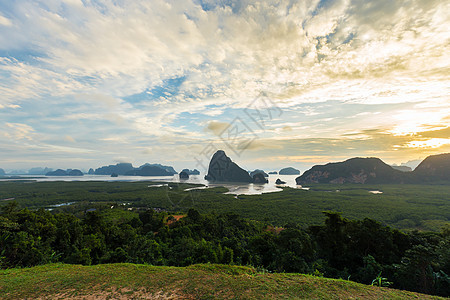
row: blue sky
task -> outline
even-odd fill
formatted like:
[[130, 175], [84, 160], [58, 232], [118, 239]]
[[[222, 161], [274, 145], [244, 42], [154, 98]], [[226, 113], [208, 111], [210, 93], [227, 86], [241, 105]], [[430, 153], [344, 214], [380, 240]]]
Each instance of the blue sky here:
[[430, 0], [394, 1], [389, 0], [295, 1], [130, 1], [94, 0], [36, 1], [0, 1], [0, 168], [17, 169], [44, 166], [56, 168], [89, 168], [119, 162], [171, 164], [177, 169], [203, 167], [213, 149], [223, 149], [244, 168], [274, 170], [287, 166], [295, 166], [303, 171], [314, 164], [343, 160], [352, 157], [376, 156], [391, 164], [421, 159], [431, 154], [450, 152], [450, 2]]

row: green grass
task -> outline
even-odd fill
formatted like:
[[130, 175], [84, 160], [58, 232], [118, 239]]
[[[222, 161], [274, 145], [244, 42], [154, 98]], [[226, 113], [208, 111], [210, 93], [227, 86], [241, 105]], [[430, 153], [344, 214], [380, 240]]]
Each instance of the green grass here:
[[[429, 231], [439, 231], [446, 225], [450, 224], [450, 185], [359, 185], [355, 184], [335, 185], [328, 184], [320, 185], [312, 185], [309, 191], [287, 188], [280, 192], [269, 193], [260, 195], [241, 195], [236, 198], [232, 195], [224, 194], [227, 190], [222, 187], [184, 192], [184, 189], [195, 185], [170, 183], [171, 187], [149, 187], [157, 182], [0, 182], [0, 205], [10, 202], [1, 199], [15, 198], [21, 207], [36, 208], [51, 208], [55, 204], [75, 202], [72, 206], [55, 209], [55, 211], [64, 209], [74, 213], [84, 208], [113, 205], [119, 205], [125, 207], [138, 207], [161, 208], [175, 212], [185, 212], [191, 207], [203, 212], [234, 212], [251, 219], [270, 222], [276, 226], [282, 226], [289, 222], [299, 223], [304, 226], [322, 224], [324, 217], [321, 211], [339, 211], [345, 218], [356, 219], [371, 218], [398, 229], [407, 230], [415, 229]], [[383, 194], [370, 194], [369, 190], [380, 190]]]
[[204, 264], [181, 268], [177, 267], [163, 267], [129, 264], [116, 264], [88, 266], [57, 264], [51, 264], [31, 268], [0, 270], [0, 299], [31, 299], [35, 298], [60, 299], [76, 298], [81, 299], [115, 299], [123, 297], [129, 299], [165, 297], [172, 299], [442, 299], [438, 297], [385, 288], [381, 288], [359, 284], [350, 281], [329, 279], [299, 274], [268, 274], [259, 273], [253, 268], [238, 266]]

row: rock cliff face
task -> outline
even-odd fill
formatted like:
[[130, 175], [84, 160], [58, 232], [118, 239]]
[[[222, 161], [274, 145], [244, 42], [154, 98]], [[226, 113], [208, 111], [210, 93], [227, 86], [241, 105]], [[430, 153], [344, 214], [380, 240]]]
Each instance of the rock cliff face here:
[[300, 185], [302, 184], [321, 183], [333, 183], [337, 184], [348, 183], [405, 183], [410, 181], [410, 177], [409, 174], [394, 169], [377, 158], [353, 158], [343, 162], [331, 163], [324, 165], [317, 165], [307, 171], [299, 177], [296, 178], [296, 183]]
[[209, 181], [228, 182], [244, 182], [249, 183], [253, 182], [253, 180], [248, 173], [248, 172], [241, 168], [228, 157], [223, 150], [218, 150], [213, 156], [209, 164], [208, 173], [204, 178]]

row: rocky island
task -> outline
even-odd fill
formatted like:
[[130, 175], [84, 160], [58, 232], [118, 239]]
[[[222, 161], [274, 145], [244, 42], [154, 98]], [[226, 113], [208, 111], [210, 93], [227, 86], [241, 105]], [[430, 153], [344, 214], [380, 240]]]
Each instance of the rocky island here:
[[284, 168], [279, 171], [279, 175], [300, 175], [300, 171], [299, 170], [292, 167], [286, 167], [288, 168]]
[[228, 182], [239, 182], [252, 183], [253, 179], [248, 172], [241, 168], [228, 157], [223, 150], [218, 150], [212, 157], [209, 166], [207, 176], [206, 174], [205, 179], [209, 181]]
[[82, 176], [84, 175], [80, 170], [76, 169], [70, 169], [66, 170], [58, 169], [55, 171], [49, 172], [44, 175], [47, 176]]

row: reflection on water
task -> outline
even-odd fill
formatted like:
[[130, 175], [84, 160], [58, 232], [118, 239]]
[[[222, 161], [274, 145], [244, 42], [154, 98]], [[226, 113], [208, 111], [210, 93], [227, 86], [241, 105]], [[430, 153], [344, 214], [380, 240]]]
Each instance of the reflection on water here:
[[[300, 186], [296, 185], [295, 179], [299, 175], [269, 175], [268, 182], [267, 184], [227, 183], [212, 183], [205, 180], [202, 175], [195, 175], [186, 180], [182, 180], [181, 182], [201, 184], [206, 186], [195, 188], [191, 188], [186, 190], [200, 189], [216, 187], [224, 187], [229, 190], [226, 194], [244, 195], [259, 194], [273, 192], [277, 192], [282, 191], [282, 187], [301, 188], [307, 190], [310, 188], [304, 188]], [[275, 184], [275, 182], [278, 178], [286, 182], [286, 184], [280, 185]], [[176, 174], [173, 179], [173, 182], [180, 182]]]
[[369, 193], [376, 194], [380, 194], [384, 193], [381, 191], [375, 190], [373, 191], [369, 191]]
[[148, 185], [149, 189], [151, 186], [152, 188], [159, 187], [168, 186], [168, 184], [151, 184], [153, 185]]
[[[228, 183], [211, 183], [205, 180], [203, 175], [192, 175], [186, 180], [180, 180], [178, 175], [170, 176], [124, 176], [112, 177], [108, 175], [96, 175], [74, 176], [31, 176], [23, 175], [19, 177], [24, 180], [31, 180], [40, 182], [57, 181], [107, 181], [111, 182], [116, 181], [128, 182], [145, 181], [149, 181], [183, 183], [203, 184], [205, 186], [192, 188], [186, 190], [210, 188], [213, 187], [225, 187], [230, 191], [226, 193], [239, 195], [243, 194], [248, 195], [282, 191], [282, 187], [301, 188], [308, 191], [308, 188], [296, 185], [295, 179], [299, 175], [269, 175], [269, 183], [265, 184]], [[287, 183], [282, 185], [276, 185], [275, 182], [278, 178]], [[0, 181], [21, 180], [17, 178], [12, 179], [0, 179]], [[154, 185], [152, 187], [164, 186], [162, 185]]]
[[64, 203], [52, 205], [50, 206], [57, 207], [68, 206], [73, 204], [76, 202], [68, 202]]

